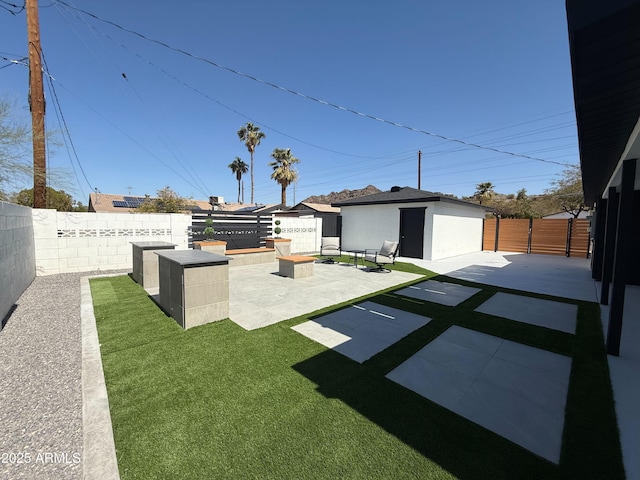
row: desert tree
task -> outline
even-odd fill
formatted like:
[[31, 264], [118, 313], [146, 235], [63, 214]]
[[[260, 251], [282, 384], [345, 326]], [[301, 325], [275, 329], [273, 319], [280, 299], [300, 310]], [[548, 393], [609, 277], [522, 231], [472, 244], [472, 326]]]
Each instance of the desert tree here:
[[559, 209], [570, 214], [576, 219], [582, 211], [587, 210], [584, 200], [581, 172], [580, 165], [571, 165], [561, 173], [560, 178], [551, 182], [552, 188], [545, 190], [545, 194], [550, 196]]
[[153, 198], [147, 196], [147, 198], [136, 210], [137, 212], [146, 213], [181, 213], [190, 211], [194, 204], [193, 200], [190, 198], [185, 198], [180, 196], [168, 186], [167, 186], [157, 191], [157, 197]]
[[250, 154], [250, 171], [251, 193], [251, 204], [254, 204], [254, 156], [255, 148], [259, 145], [261, 140], [265, 137], [264, 133], [260, 131], [260, 128], [249, 122], [240, 128], [237, 132], [240, 141], [244, 142]]
[[[238, 203], [241, 203], [240, 197], [241, 191], [241, 185], [242, 175], [248, 171], [248, 167], [244, 161], [239, 157], [235, 157], [234, 161], [228, 165], [234, 175], [235, 175], [238, 182]], [[243, 196], [242, 203], [244, 203], [244, 194]]]
[[268, 164], [274, 169], [270, 177], [274, 180], [281, 186], [281, 203], [286, 206], [286, 188], [292, 183], [298, 179], [298, 173], [292, 166], [300, 162], [300, 160], [293, 156], [290, 149], [283, 149], [275, 148], [271, 154], [271, 157], [275, 160]]

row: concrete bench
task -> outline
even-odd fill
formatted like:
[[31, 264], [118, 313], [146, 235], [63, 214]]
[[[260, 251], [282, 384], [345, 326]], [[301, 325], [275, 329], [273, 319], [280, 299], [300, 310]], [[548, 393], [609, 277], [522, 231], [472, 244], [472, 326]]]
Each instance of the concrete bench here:
[[279, 275], [295, 279], [304, 277], [313, 276], [313, 266], [317, 258], [308, 256], [296, 255], [291, 255], [289, 256], [283, 256], [277, 257], [279, 264]]
[[275, 262], [276, 258], [274, 248], [246, 248], [242, 249], [236, 249], [226, 250], [225, 255], [234, 259], [230, 262], [230, 266], [234, 267], [237, 266], [250, 265]]

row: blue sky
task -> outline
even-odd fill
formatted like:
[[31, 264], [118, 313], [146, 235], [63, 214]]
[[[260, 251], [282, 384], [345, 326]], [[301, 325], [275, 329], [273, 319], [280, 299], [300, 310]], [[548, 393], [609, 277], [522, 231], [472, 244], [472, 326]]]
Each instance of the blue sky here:
[[[431, 2], [412, 0], [356, 2], [232, 1], [188, 0], [182, 3], [157, 0], [95, 2], [87, 0], [40, 0], [41, 41], [46, 65], [78, 158], [63, 146], [49, 157], [49, 167], [67, 169], [72, 195], [85, 203], [89, 192], [151, 194], [168, 185], [182, 195], [201, 199], [220, 194], [227, 201], [237, 200], [237, 183], [227, 166], [237, 155], [249, 164], [249, 154], [235, 133], [247, 120], [258, 124], [266, 135], [255, 154], [255, 190], [257, 203], [279, 203], [281, 189], [270, 177], [270, 154], [274, 148], [289, 148], [300, 160], [295, 199], [373, 184], [384, 191], [394, 185], [417, 187], [417, 151], [422, 150], [422, 189], [471, 196], [478, 182], [492, 181], [498, 192], [512, 193], [523, 187], [530, 194], [542, 193], [565, 167], [558, 165], [579, 163], [564, 1], [513, 2], [504, 0]], [[14, 15], [0, 9], [0, 56], [13, 61], [27, 56], [25, 12]], [[0, 95], [16, 102], [27, 121], [28, 69], [0, 59]], [[548, 161], [544, 162], [475, 148], [368, 118], [280, 90], [215, 66], [208, 62], [353, 110], [426, 132]], [[197, 59], [119, 29], [73, 9], [70, 5], [210, 62]], [[52, 89], [46, 86], [48, 131], [61, 131]], [[249, 202], [249, 174], [245, 178], [245, 201]], [[288, 204], [294, 203], [294, 186], [288, 189]]]

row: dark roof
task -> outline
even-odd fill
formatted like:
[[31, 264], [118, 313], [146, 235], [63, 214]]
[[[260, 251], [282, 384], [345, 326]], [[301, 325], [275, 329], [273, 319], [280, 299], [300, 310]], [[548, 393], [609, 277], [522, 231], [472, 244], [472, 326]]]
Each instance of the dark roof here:
[[332, 203], [332, 206], [339, 207], [347, 206], [368, 205], [382, 204], [405, 203], [444, 202], [456, 204], [488, 210], [492, 210], [491, 208], [473, 203], [449, 197], [436, 193], [417, 189], [410, 187], [392, 187], [391, 190], [352, 199], [336, 203]]
[[599, 198], [604, 190], [624, 151], [631, 134], [640, 116], [640, 3], [636, 0], [609, 0], [605, 2], [578, 0], [567, 0], [566, 4], [573, 79], [574, 95], [585, 201], [590, 204]]

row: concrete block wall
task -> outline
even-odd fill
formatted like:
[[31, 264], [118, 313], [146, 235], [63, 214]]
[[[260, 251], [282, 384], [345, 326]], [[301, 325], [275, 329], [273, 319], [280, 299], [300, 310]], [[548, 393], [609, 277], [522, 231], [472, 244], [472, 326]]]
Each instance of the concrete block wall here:
[[0, 321], [4, 319], [20, 296], [32, 282], [36, 274], [36, 263], [34, 243], [34, 231], [30, 208], [0, 201]]
[[304, 218], [294, 217], [282, 217], [274, 216], [273, 230], [276, 229], [275, 220], [280, 220], [281, 224], [279, 226], [282, 230], [279, 236], [283, 238], [291, 239], [291, 254], [312, 253], [316, 253], [320, 251], [320, 247], [322, 234], [322, 219], [313, 217]]
[[177, 244], [176, 249], [188, 249], [188, 230], [191, 225], [191, 216], [184, 214], [149, 214], [78, 212], [59, 212], [47, 209], [33, 209], [33, 232], [35, 240], [36, 273], [40, 275], [98, 270], [132, 269], [132, 241], [164, 241]]

